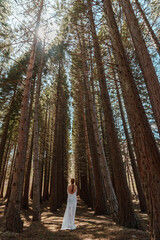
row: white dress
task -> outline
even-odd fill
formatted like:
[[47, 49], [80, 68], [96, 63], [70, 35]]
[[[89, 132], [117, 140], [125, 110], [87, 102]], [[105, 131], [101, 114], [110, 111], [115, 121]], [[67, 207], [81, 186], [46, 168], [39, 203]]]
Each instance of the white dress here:
[[67, 200], [67, 204], [64, 216], [62, 225], [61, 230], [72, 229], [70, 230], [76, 229], [76, 225], [74, 223], [76, 210], [77, 202], [77, 198], [76, 196], [77, 190], [72, 194], [69, 193], [67, 189], [68, 196]]

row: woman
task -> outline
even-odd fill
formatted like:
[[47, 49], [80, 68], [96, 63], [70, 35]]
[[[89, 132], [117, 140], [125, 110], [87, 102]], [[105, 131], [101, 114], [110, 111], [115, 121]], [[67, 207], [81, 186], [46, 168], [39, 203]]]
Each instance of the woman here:
[[74, 183], [74, 178], [71, 178], [71, 185], [68, 186], [67, 190], [68, 196], [67, 200], [67, 204], [64, 216], [62, 225], [61, 230], [72, 229], [70, 230], [76, 229], [76, 227], [74, 223], [76, 210], [77, 203], [77, 199], [76, 195], [77, 191], [77, 187]]

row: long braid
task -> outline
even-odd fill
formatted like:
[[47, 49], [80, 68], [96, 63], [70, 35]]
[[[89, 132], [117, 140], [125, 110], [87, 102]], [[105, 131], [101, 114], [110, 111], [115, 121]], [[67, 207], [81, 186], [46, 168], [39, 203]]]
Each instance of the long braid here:
[[74, 188], [74, 179], [72, 178], [71, 180], [72, 188], [71, 192], [73, 192]]
[[74, 185], [72, 183], [72, 191], [71, 191], [72, 193], [74, 189]]

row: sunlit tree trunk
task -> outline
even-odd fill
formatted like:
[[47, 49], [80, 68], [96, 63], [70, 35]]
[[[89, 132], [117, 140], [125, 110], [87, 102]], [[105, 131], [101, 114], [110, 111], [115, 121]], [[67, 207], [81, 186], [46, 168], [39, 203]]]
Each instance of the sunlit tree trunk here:
[[120, 147], [117, 134], [114, 123], [113, 114], [106, 82], [104, 67], [102, 59], [101, 52], [95, 27], [92, 9], [91, 1], [87, 0], [89, 9], [88, 14], [89, 12], [89, 17], [90, 21], [93, 40], [95, 56], [95, 59], [97, 67], [97, 73], [100, 87], [101, 97], [104, 114], [105, 122], [105, 126], [108, 138], [108, 142], [111, 155], [111, 162], [113, 170], [113, 174], [115, 186], [115, 190], [118, 202], [119, 210], [119, 224], [126, 227], [131, 227], [135, 228], [138, 227], [137, 219], [135, 215], [133, 210], [131, 198], [124, 169], [123, 164]]
[[30, 198], [33, 199], [33, 177], [32, 179], [30, 192]]
[[11, 190], [12, 181], [13, 177], [13, 173], [15, 161], [15, 158], [17, 149], [17, 145], [16, 144], [14, 151], [13, 157], [11, 163], [9, 177], [7, 188], [5, 198], [7, 198], [8, 199], [7, 202], [5, 212], [6, 214], [9, 199], [10, 196]]
[[150, 56], [141, 32], [141, 30], [136, 17], [132, 8], [132, 6], [129, 0], [122, 0], [122, 4], [124, 12], [125, 12], [127, 23], [135, 48], [137, 57], [138, 57], [139, 62], [144, 78], [148, 91], [153, 111], [158, 128], [160, 134], [160, 84], [157, 76]]
[[135, 180], [138, 193], [140, 204], [140, 208], [142, 212], [146, 212], [146, 202], [144, 194], [142, 187], [138, 170], [136, 164], [136, 160], [134, 156], [134, 154], [132, 148], [131, 142], [128, 131], [124, 115], [122, 104], [119, 92], [118, 86], [116, 81], [115, 81], [117, 96], [119, 104], [121, 115], [123, 123], [124, 130], [127, 142], [128, 149], [131, 162], [132, 167]]
[[[31, 140], [30, 146], [28, 152], [29, 150], [28, 158], [25, 162], [25, 169], [24, 182], [23, 191], [22, 204], [22, 208], [27, 209], [28, 209], [29, 193], [30, 178], [31, 168], [32, 157], [33, 147], [33, 142], [34, 126], [33, 128]], [[28, 113], [27, 126], [27, 138], [26, 136], [27, 146], [28, 146], [29, 131], [31, 123], [31, 119], [33, 103], [34, 94], [35, 84], [36, 74], [33, 75], [35, 75], [34, 78], [31, 88], [31, 93], [29, 109]]]
[[20, 216], [21, 206], [22, 197], [23, 185], [24, 175], [25, 161], [26, 149], [27, 123], [27, 118], [28, 108], [30, 89], [32, 74], [34, 63], [36, 50], [37, 40], [37, 32], [39, 27], [41, 14], [43, 6], [43, 0], [41, 0], [40, 7], [38, 14], [33, 44], [30, 56], [29, 64], [26, 77], [23, 98], [22, 96], [22, 101], [21, 112], [19, 129], [18, 138], [18, 146], [15, 163], [13, 177], [11, 192], [11, 193], [7, 210], [6, 217], [6, 230], [16, 232], [21, 232], [23, 229], [23, 221], [22, 221]]
[[[24, 209], [28, 209], [29, 193], [30, 176], [31, 168], [32, 157], [33, 147], [33, 136], [34, 126], [33, 129], [32, 134], [30, 147], [28, 151], [29, 151], [28, 158], [25, 163], [25, 170], [26, 168], [24, 179], [23, 193], [22, 202], [22, 208]], [[35, 73], [33, 84], [32, 82], [31, 91], [30, 103], [29, 107], [27, 123], [27, 137], [26, 141], [28, 142], [29, 132], [31, 121], [30, 122], [32, 112], [33, 102], [34, 95], [35, 83], [36, 75]]]
[[130, 180], [130, 186], [131, 184], [130, 188], [133, 192], [135, 197], [137, 196], [137, 193], [135, 187], [135, 183], [134, 185], [135, 182], [133, 178], [133, 177], [130, 165], [129, 164], [129, 159], [127, 156], [126, 161], [128, 172], [128, 176]]
[[40, 69], [39, 70], [37, 82], [36, 87], [35, 102], [34, 121], [34, 133], [33, 150], [34, 154], [33, 163], [33, 220], [36, 221], [40, 221], [41, 217], [40, 210], [40, 170], [39, 151], [39, 126], [38, 121], [39, 111], [38, 113], [39, 105], [40, 91], [42, 75], [43, 68], [44, 64], [43, 65], [44, 59], [44, 47], [43, 47], [41, 59]]
[[83, 66], [84, 75], [86, 92], [87, 92], [87, 101], [89, 106], [88, 106], [90, 110], [93, 127], [94, 134], [95, 140], [95, 147], [97, 150], [98, 155], [98, 159], [100, 166], [102, 178], [104, 185], [104, 186], [108, 199], [112, 217], [116, 222], [118, 219], [118, 204], [117, 200], [112, 184], [111, 180], [108, 166], [106, 161], [105, 156], [104, 150], [101, 142], [99, 134], [98, 125], [95, 109], [93, 102], [92, 96], [89, 88], [88, 79], [88, 67], [85, 61], [86, 57], [85, 43], [83, 39], [83, 43], [82, 45], [80, 40], [79, 38], [79, 43], [81, 50], [81, 54]]
[[29, 201], [29, 189], [30, 181], [31, 165], [32, 161], [33, 145], [33, 132], [32, 135], [31, 140], [29, 153], [27, 165], [26, 173], [24, 185], [24, 190], [22, 202], [22, 208], [24, 209], [28, 209]]
[[[91, 120], [90, 122], [91, 116], [90, 109], [89, 109], [87, 100], [87, 96], [86, 97], [86, 115], [87, 128], [89, 144], [90, 149], [92, 158], [93, 170], [94, 174], [93, 177], [95, 185], [95, 206], [94, 211], [95, 209], [95, 214], [99, 215], [100, 214], [104, 214], [108, 213], [107, 211], [105, 197], [106, 199], [103, 187], [103, 181], [101, 175], [100, 167], [99, 163], [99, 159], [98, 155], [97, 150], [95, 147], [96, 143], [94, 134], [94, 130], [92, 124]], [[87, 93], [85, 94], [87, 95]]]
[[145, 193], [150, 225], [151, 237], [154, 240], [160, 239], [160, 203], [159, 199], [160, 193], [160, 154], [158, 149], [152, 132], [146, 116], [140, 99], [138, 93], [133, 77], [122, 42], [114, 16], [114, 14], [110, 0], [103, 0], [104, 6], [105, 15], [107, 20], [111, 38], [114, 51], [114, 54], [118, 70], [124, 101], [133, 138], [134, 146], [137, 158], [138, 165], [143, 188]]

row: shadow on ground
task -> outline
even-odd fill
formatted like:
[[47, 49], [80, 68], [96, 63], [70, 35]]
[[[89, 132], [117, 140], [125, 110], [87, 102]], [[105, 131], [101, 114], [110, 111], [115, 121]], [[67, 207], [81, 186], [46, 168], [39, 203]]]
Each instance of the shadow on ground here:
[[1, 199], [0, 206], [0, 240], [8, 240], [12, 239], [21, 240], [45, 240], [71, 240], [89, 240], [93, 239], [106, 240], [149, 240], [149, 236], [147, 232], [147, 214], [140, 214], [138, 208], [136, 210], [144, 227], [145, 231], [142, 231], [134, 229], [130, 229], [124, 228], [115, 224], [109, 216], [95, 216], [93, 211], [89, 208], [79, 199], [78, 200], [77, 210], [75, 222], [77, 226], [77, 230], [66, 230], [64, 231], [60, 230], [63, 218], [64, 211], [65, 209], [65, 205], [59, 210], [55, 213], [50, 212], [49, 205], [49, 201], [43, 203], [42, 207], [41, 222], [32, 222], [32, 212], [31, 208], [22, 212], [22, 217], [24, 221], [24, 231], [21, 233], [16, 233], [4, 232], [4, 215], [3, 217], [4, 204]]

